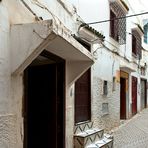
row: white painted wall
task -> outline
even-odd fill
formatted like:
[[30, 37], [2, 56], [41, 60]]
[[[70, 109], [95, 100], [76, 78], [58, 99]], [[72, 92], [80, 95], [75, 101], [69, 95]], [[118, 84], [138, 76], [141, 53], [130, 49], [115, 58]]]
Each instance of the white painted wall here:
[[[11, 76], [11, 53], [13, 53], [12, 49], [14, 49], [10, 47], [10, 27], [15, 24], [23, 24], [37, 22], [37, 20], [33, 14], [28, 10], [20, 0], [13, 0], [9, 1], [3, 0], [0, 3], [0, 59], [0, 95], [1, 93], [0, 102], [0, 122], [3, 125], [7, 125], [7, 127], [2, 126], [0, 129], [1, 136], [0, 137], [0, 148], [23, 148], [23, 119], [22, 115], [23, 83], [23, 74], [15, 75]], [[92, 93], [93, 91], [92, 98], [93, 98], [92, 105], [93, 106], [92, 113], [93, 118], [96, 122], [96, 126], [105, 126], [108, 130], [119, 124], [120, 89], [120, 85], [121, 84], [117, 83], [116, 91], [112, 92], [112, 78], [120, 68], [121, 61], [122, 59], [114, 54], [110, 54], [112, 53], [105, 47], [97, 49], [95, 54], [96, 58], [96, 62], [92, 68]], [[78, 13], [86, 23], [104, 20], [109, 19], [109, 5], [108, 0], [95, 0], [91, 1], [81, 0], [82, 1], [67, 0], [67, 2], [63, 0], [25, 0], [26, 4], [30, 7], [37, 17], [41, 17], [45, 20], [51, 19], [56, 20], [59, 24], [61, 23], [70, 30], [72, 34], [77, 34], [77, 29], [80, 23], [77, 19], [78, 18], [74, 8], [68, 3], [71, 1], [76, 5]], [[75, 85], [71, 84], [66, 86], [66, 121], [67, 125], [66, 130], [66, 148], [72, 148], [73, 138], [74, 114], [74, 86]], [[121, 47], [114, 41], [109, 37], [109, 23], [107, 23], [91, 25], [96, 29], [104, 34], [106, 38], [105, 45], [111, 50], [119, 52], [121, 56], [125, 55], [128, 59], [132, 60], [131, 53], [131, 42], [130, 44], [131, 37], [127, 34], [128, 45]], [[109, 102], [109, 115], [101, 117], [101, 112], [102, 114], [101, 106], [103, 102]], [[102, 96], [102, 90], [103, 80], [107, 80], [109, 83], [109, 93], [107, 97]], [[127, 31], [129, 32], [132, 25], [132, 22], [127, 22]], [[68, 70], [68, 63], [66, 63], [67, 69], [67, 74], [70, 74], [70, 67]], [[100, 45], [95, 45], [92, 50], [94, 51]], [[138, 77], [136, 72], [132, 74]], [[4, 142], [3, 137], [7, 137], [5, 141]], [[23, 54], [27, 53], [25, 52], [18, 55]], [[131, 94], [129, 94], [130, 98], [131, 100]], [[138, 104], [140, 104], [139, 99], [138, 100]], [[27, 43], [29, 50], [30, 47]], [[19, 35], [21, 39], [21, 35], [19, 34]]]
[[[129, 18], [125, 21], [127, 22], [126, 27], [126, 35], [127, 39], [125, 45], [120, 45], [115, 41], [111, 38], [109, 36], [109, 22], [102, 23], [90, 25], [100, 32], [102, 32], [105, 36], [105, 40], [104, 44], [112, 51], [114, 51], [118, 52], [120, 56], [117, 56], [104, 48], [97, 48], [98, 46], [99, 45], [95, 45], [92, 50], [98, 49], [95, 53], [96, 58], [97, 58], [95, 63], [92, 69], [93, 76], [94, 78], [98, 78], [102, 80], [107, 80], [111, 82], [112, 82], [112, 75], [115, 74], [116, 70], [119, 70], [121, 65], [127, 66], [136, 71], [137, 72], [131, 73], [129, 73], [129, 93], [128, 95], [129, 105], [127, 105], [127, 109], [129, 112], [127, 113], [129, 118], [131, 115], [131, 109], [132, 97], [131, 93], [132, 89], [131, 90], [132, 84], [131, 77], [132, 75], [138, 77], [137, 104], [138, 111], [140, 111], [140, 103], [141, 105], [140, 96], [140, 78], [141, 76], [137, 67], [138, 61], [138, 60], [133, 57], [132, 54], [132, 37], [131, 33], [131, 29], [136, 27], [137, 26], [133, 23], [140, 23], [141, 25], [141, 21], [140, 17], [131, 17], [133, 18]], [[86, 23], [89, 23], [96, 22], [104, 20], [108, 20], [110, 15], [109, 6], [109, 1], [107, 0], [95, 0], [91, 1], [81, 0], [76, 1], [72, 0], [68, 0], [76, 6], [78, 14], [79, 14]], [[142, 65], [146, 62], [147, 64], [147, 52], [143, 52], [143, 57], [140, 62], [141, 66]], [[133, 14], [133, 10], [137, 10], [138, 9], [132, 9], [132, 5], [127, 1], [128, 7], [129, 5], [130, 10], [127, 15], [129, 15]], [[97, 94], [95, 99], [101, 98], [102, 97], [98, 95]], [[128, 59], [130, 61], [129, 62], [123, 59], [124, 57]], [[139, 12], [141, 7], [139, 7], [137, 12], [138, 14]], [[137, 5], [137, 0], [134, 4], [134, 1], [132, 4]], [[93, 85], [92, 83], [93, 88], [91, 89], [95, 89], [94, 83]], [[148, 48], [148, 46], [144, 45], [145, 48]], [[145, 77], [147, 80], [147, 73]], [[116, 118], [117, 121], [120, 118]], [[118, 91], [120, 91], [119, 88]]]
[[[1, 93], [0, 102], [0, 124], [4, 126], [0, 126], [0, 148], [23, 148], [24, 131], [23, 126], [23, 118], [22, 114], [23, 100], [23, 73], [18, 73], [15, 75], [11, 75], [14, 70], [26, 59], [30, 56], [30, 53], [39, 45], [35, 45], [31, 40], [27, 41], [29, 37], [39, 44], [44, 40], [42, 39], [31, 35], [28, 31], [32, 32], [32, 27], [36, 28], [33, 24], [31, 28], [30, 25], [25, 25], [25, 29], [21, 29], [21, 25], [26, 24], [30, 24], [36, 22], [37, 26], [37, 19], [24, 5], [20, 0], [13, 0], [9, 1], [3, 0], [0, 4], [0, 44], [0, 95]], [[76, 22], [77, 16], [73, 8], [59, 0], [60, 1], [54, 0], [39, 0], [38, 2], [35, 0], [25, 0], [26, 4], [31, 8], [34, 13], [36, 13], [36, 17], [41, 17], [45, 20], [50, 19], [56, 20], [56, 22], [64, 27], [67, 32], [68, 28], [71, 32], [73, 34], [77, 33], [77, 29], [78, 25]], [[67, 84], [66, 89], [66, 148], [73, 148], [73, 142], [74, 110], [74, 88], [73, 84]], [[43, 28], [39, 28], [40, 31], [38, 32], [41, 37], [45, 37], [49, 33], [48, 30], [40, 30]], [[67, 65], [66, 66], [67, 71], [66, 75], [70, 75], [69, 69]], [[83, 64], [85, 68], [80, 70], [83, 71], [88, 68], [86, 64]], [[12, 35], [11, 38], [11, 48], [10, 45], [10, 34]], [[63, 28], [63, 34], [61, 35], [66, 36]], [[41, 33], [48, 31], [46, 35]], [[86, 52], [82, 47], [82, 53]], [[26, 33], [25, 30], [28, 26], [28, 30]], [[88, 57], [92, 55], [85, 53], [89, 55]], [[11, 28], [11, 33], [9, 32]], [[66, 76], [66, 81], [68, 78]], [[17, 25], [14, 27], [13, 25]], [[18, 32], [15, 34], [14, 32]]]
[[[112, 86], [113, 76], [116, 76], [116, 72], [120, 70], [120, 62], [119, 58], [116, 54], [112, 54], [111, 51], [118, 51], [119, 53], [120, 46], [113, 40], [109, 37], [109, 22], [104, 23], [92, 25], [91, 26], [93, 27], [97, 30], [105, 35], [105, 40], [104, 44], [108, 47], [102, 47], [98, 44], [93, 45], [93, 50], [95, 58], [96, 58], [95, 63], [92, 67], [92, 119], [97, 127], [102, 127], [107, 129], [105, 130], [109, 130], [113, 127], [119, 125], [120, 96], [120, 86], [118, 82], [116, 85], [116, 90], [112, 92]], [[108, 0], [97, 0], [89, 1], [81, 0], [79, 1], [75, 1], [75, 6], [77, 6], [78, 12], [78, 13], [86, 23], [100, 21], [109, 19], [109, 4]], [[109, 114], [105, 116], [102, 116], [102, 103], [108, 103], [109, 107]], [[103, 84], [103, 80], [107, 80], [108, 82], [108, 93], [107, 97], [102, 95]], [[70, 2], [74, 3], [74, 0]]]

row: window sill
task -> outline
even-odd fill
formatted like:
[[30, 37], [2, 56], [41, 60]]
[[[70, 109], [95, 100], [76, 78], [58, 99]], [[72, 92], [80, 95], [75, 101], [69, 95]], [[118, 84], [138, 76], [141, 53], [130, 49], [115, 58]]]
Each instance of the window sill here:
[[119, 47], [120, 45], [118, 41], [116, 40], [111, 36], [110, 35], [110, 39], [116, 47]]

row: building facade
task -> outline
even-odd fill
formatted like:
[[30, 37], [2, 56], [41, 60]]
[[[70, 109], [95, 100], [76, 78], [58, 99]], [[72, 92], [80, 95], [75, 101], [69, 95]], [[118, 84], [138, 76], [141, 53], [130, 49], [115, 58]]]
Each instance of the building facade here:
[[[59, 0], [14, 0], [10, 1], [4, 0], [0, 0], [0, 7], [1, 14], [0, 19], [0, 65], [0, 95], [0, 148], [14, 148], [53, 147], [54, 148], [91, 147], [94, 142], [96, 146], [107, 145], [111, 148], [113, 142], [112, 137], [104, 133], [120, 125], [120, 121], [129, 118], [147, 106], [147, 50], [142, 48], [142, 41], [143, 32], [139, 24], [133, 24], [131, 20], [128, 20], [124, 17], [131, 14], [130, 7], [124, 2], [120, 0], [95, 0], [92, 2], [82, 0], [72, 6], [71, 1]], [[97, 20], [104, 21], [93, 25], [90, 23]], [[115, 19], [120, 17], [124, 19]]]
[[[143, 17], [127, 17], [134, 13], [131, 5], [128, 1], [112, 0], [98, 1], [86, 2], [82, 0], [77, 3], [75, 1], [75, 5], [78, 6], [78, 13], [84, 20], [86, 22], [99, 31], [102, 32], [105, 37], [104, 42], [100, 44], [93, 44], [94, 55], [96, 56], [96, 60], [92, 67], [92, 119], [96, 124], [96, 126], [103, 126], [109, 130], [114, 127], [119, 125], [121, 120], [124, 120], [130, 118], [138, 112], [147, 106], [147, 59], [146, 61], [147, 53], [147, 47], [143, 43], [143, 34], [144, 34], [142, 26], [143, 26]], [[104, 93], [104, 88], [106, 90]], [[86, 13], [86, 9], [88, 10]]]

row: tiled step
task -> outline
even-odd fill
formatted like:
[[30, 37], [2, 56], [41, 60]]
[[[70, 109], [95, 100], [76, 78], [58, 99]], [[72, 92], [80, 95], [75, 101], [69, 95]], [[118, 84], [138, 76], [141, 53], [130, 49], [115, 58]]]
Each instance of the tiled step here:
[[93, 122], [86, 122], [88, 123], [85, 122], [83, 123], [79, 123], [79, 124], [75, 126], [74, 133], [75, 134], [77, 134], [87, 130], [92, 129], [93, 125]]
[[104, 130], [102, 129], [98, 129], [92, 128], [94, 129], [89, 129], [74, 135], [75, 148], [83, 148], [90, 144], [95, 142], [98, 141], [103, 138]]
[[96, 142], [85, 147], [86, 148], [113, 148], [113, 139], [110, 139], [105, 137], [100, 140], [96, 141]]

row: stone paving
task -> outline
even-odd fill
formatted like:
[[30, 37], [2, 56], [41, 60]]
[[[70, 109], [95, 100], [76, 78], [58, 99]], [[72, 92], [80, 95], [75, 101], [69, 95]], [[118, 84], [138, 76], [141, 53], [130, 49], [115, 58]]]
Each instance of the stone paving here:
[[114, 148], [148, 148], [148, 109], [144, 109], [144, 110], [133, 117], [132, 119], [128, 120], [118, 128], [113, 131], [114, 141]]

